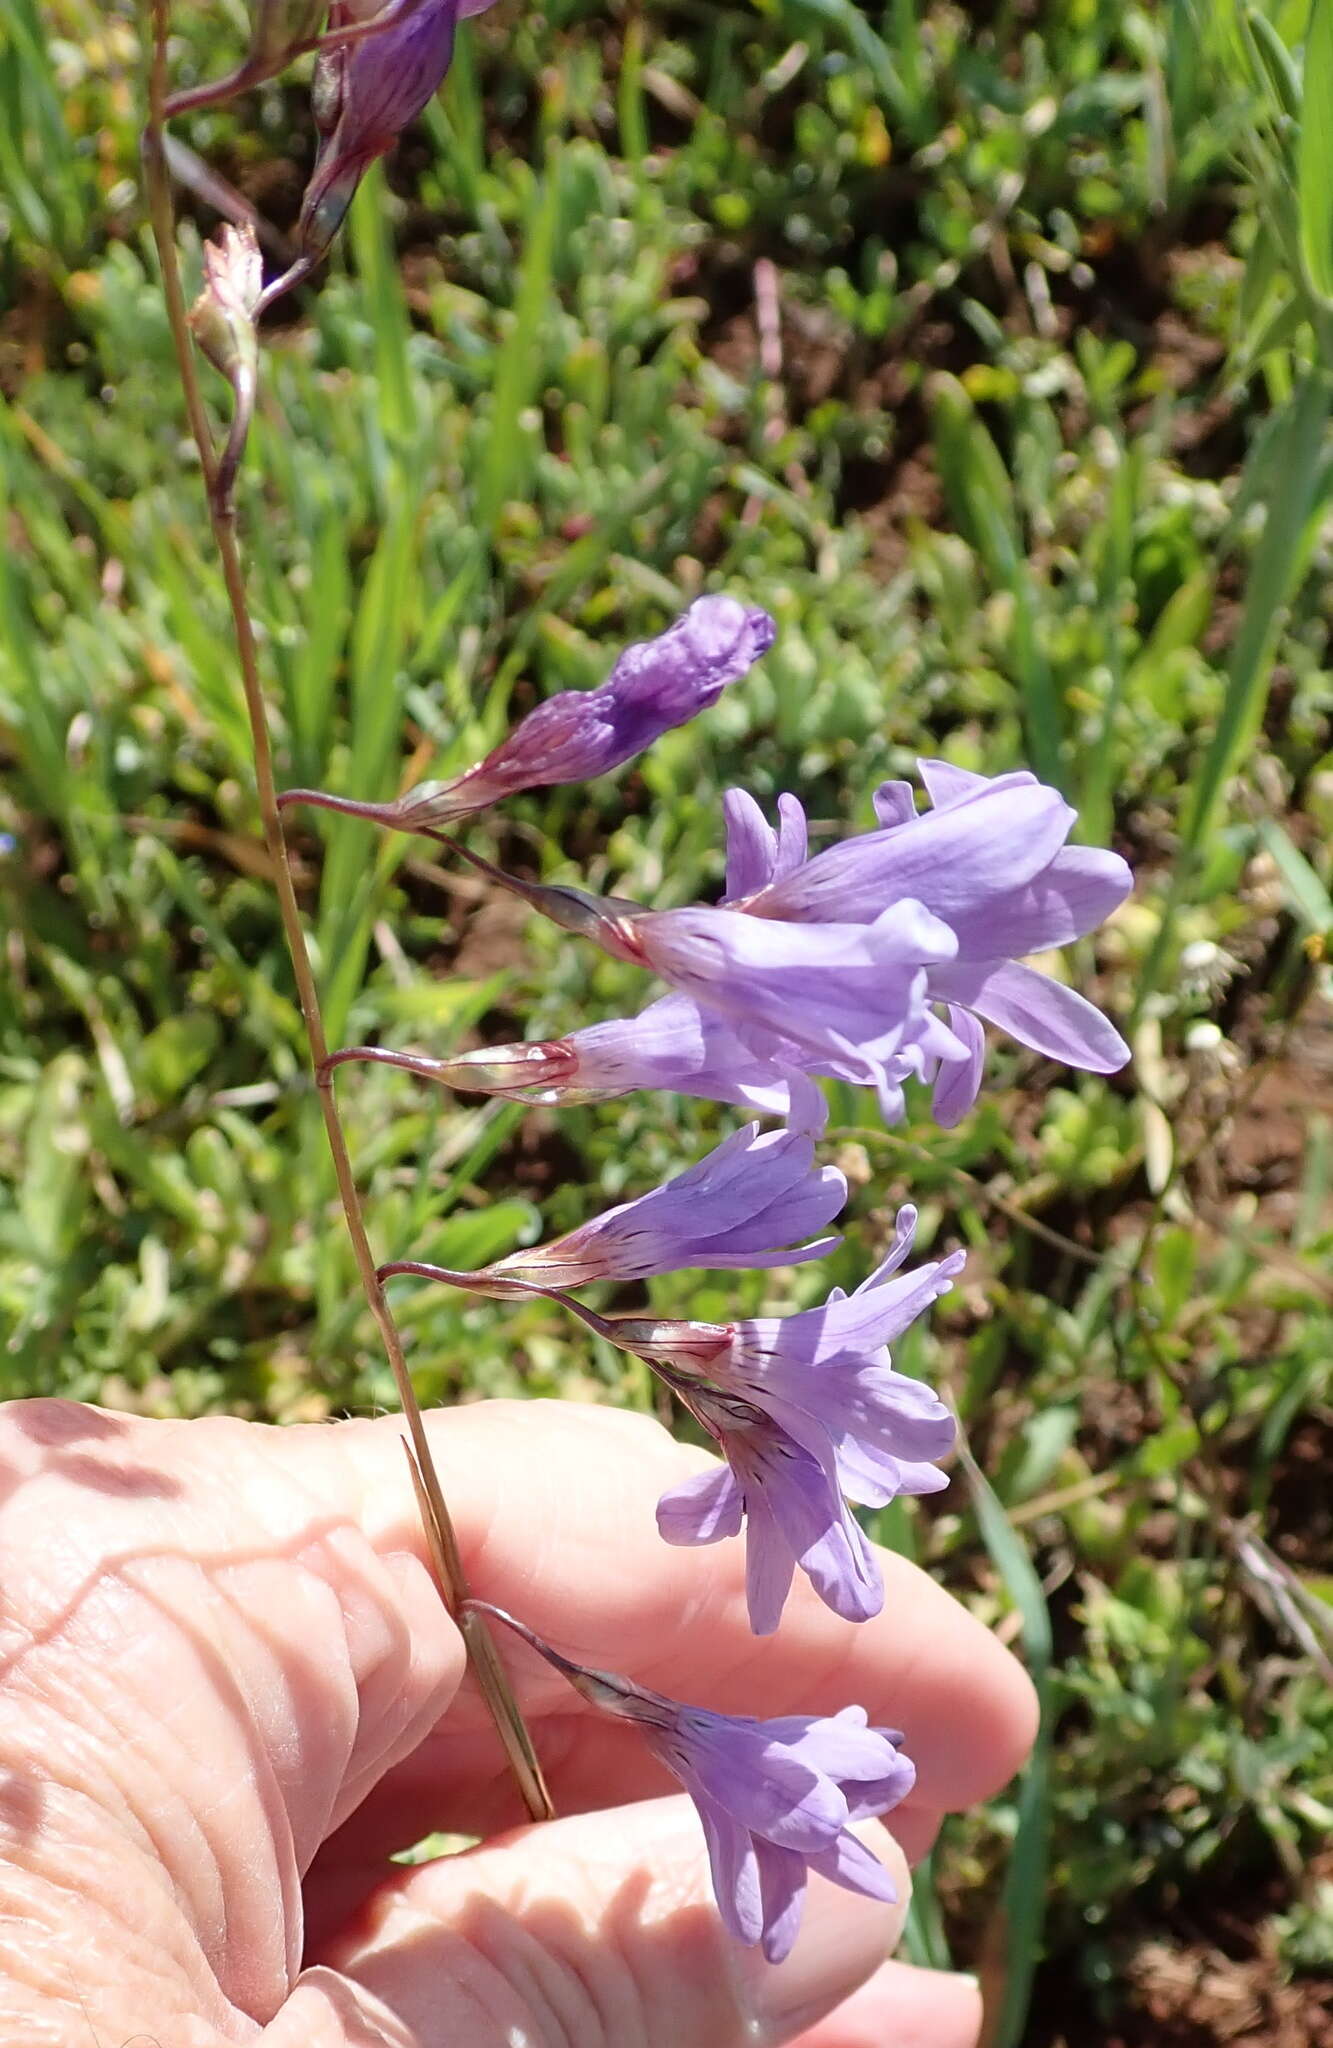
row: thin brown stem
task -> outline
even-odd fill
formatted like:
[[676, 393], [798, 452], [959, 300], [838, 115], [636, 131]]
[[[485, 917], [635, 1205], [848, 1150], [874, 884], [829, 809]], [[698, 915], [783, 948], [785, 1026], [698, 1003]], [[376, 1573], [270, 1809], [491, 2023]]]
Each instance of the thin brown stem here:
[[474, 1671], [533, 1818], [550, 1818], [554, 1811], [538, 1761], [499, 1660], [477, 1619], [461, 1614], [468, 1586], [456, 1533], [443, 1496], [399, 1334], [378, 1278], [350, 1157], [332, 1089], [321, 1010], [281, 824], [255, 635], [247, 600], [233, 504], [219, 465], [199, 387], [177, 260], [173, 213], [165, 157], [167, 0], [151, 0], [152, 52], [149, 75], [149, 113], [144, 152], [151, 221], [162, 273], [167, 312], [190, 423], [204, 471], [210, 519], [231, 611], [254, 754], [256, 785], [264, 841], [271, 860], [279, 907], [318, 1087], [317, 1091], [339, 1194], [361, 1283], [390, 1365], [409, 1437], [415, 1487], [444, 1600], [460, 1623]]

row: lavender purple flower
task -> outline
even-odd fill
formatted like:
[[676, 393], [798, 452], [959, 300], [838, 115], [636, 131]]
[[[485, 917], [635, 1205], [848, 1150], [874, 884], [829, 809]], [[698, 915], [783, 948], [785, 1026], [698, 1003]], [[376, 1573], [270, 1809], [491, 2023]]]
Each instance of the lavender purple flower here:
[[790, 1104], [788, 1083], [770, 1061], [748, 1050], [724, 1019], [679, 994], [659, 998], [634, 1018], [609, 1020], [579, 1028], [559, 1040], [527, 1041], [472, 1049], [444, 1058], [369, 1046], [349, 1049], [333, 1056], [330, 1065], [359, 1060], [398, 1066], [461, 1091], [488, 1093], [534, 1104], [571, 1104], [614, 1098], [636, 1090], [662, 1089], [739, 1105], [761, 1115], [786, 1116]]
[[727, 1325], [599, 1316], [561, 1295], [567, 1307], [599, 1334], [648, 1361], [718, 1444], [727, 1462], [670, 1490], [659, 1503], [658, 1524], [665, 1541], [684, 1545], [707, 1544], [746, 1530], [748, 1602], [752, 1629], [763, 1636], [776, 1628], [798, 1563], [832, 1611], [849, 1620], [865, 1620], [881, 1610], [884, 1589], [873, 1554], [843, 1497], [876, 1508], [899, 1496], [935, 1492], [948, 1484], [937, 1463], [953, 1444], [957, 1426], [948, 1408], [925, 1384], [894, 1370], [887, 1345], [950, 1287], [965, 1261], [961, 1251], [900, 1274], [915, 1232], [916, 1210], [901, 1210], [889, 1254], [850, 1297], [836, 1288], [822, 1306], [781, 1318], [744, 1319]]
[[415, 787], [390, 804], [368, 804], [303, 790], [285, 792], [284, 805], [306, 803], [351, 813], [403, 831], [429, 831], [485, 809], [525, 789], [592, 779], [624, 764], [667, 731], [685, 723], [712, 704], [726, 685], [742, 677], [772, 643], [776, 627], [767, 613], [723, 594], [697, 599], [664, 633], [624, 650], [606, 681], [594, 690], [561, 692], [534, 707], [483, 761], [449, 782], [432, 781]]
[[875, 1087], [894, 1085], [900, 1055], [919, 1040], [928, 1027], [927, 969], [951, 958], [957, 944], [947, 926], [915, 900], [891, 904], [873, 922], [808, 924], [757, 917], [724, 907], [616, 914], [598, 935], [607, 948], [654, 970], [677, 990], [727, 1019], [741, 1044], [776, 1067], [809, 1069]]
[[704, 1831], [719, 1912], [730, 1932], [745, 1945], [759, 1944], [767, 1961], [778, 1963], [790, 1952], [799, 1929], [808, 1874], [812, 1871], [847, 1889], [890, 1902], [897, 1898], [893, 1880], [878, 1860], [850, 1830], [852, 1821], [886, 1814], [902, 1802], [915, 1782], [915, 1766], [901, 1753], [902, 1733], [870, 1726], [864, 1709], [853, 1705], [830, 1717], [802, 1715], [768, 1719], [726, 1715], [677, 1702], [616, 1675], [577, 1664], [505, 1612], [483, 1601], [467, 1603], [509, 1625], [598, 1709], [637, 1724], [654, 1754], [677, 1777], [696, 1805]]
[[891, 1076], [899, 1081], [912, 1071], [936, 1074], [934, 1108], [941, 1123], [954, 1124], [976, 1098], [984, 1045], [977, 1016], [990, 1020], [1036, 1051], [1092, 1072], [1113, 1072], [1129, 1058], [1126, 1043], [1092, 1003], [1021, 961], [1024, 956], [1064, 945], [1093, 929], [1124, 899], [1133, 881], [1125, 862], [1113, 852], [1065, 845], [1076, 815], [1057, 793], [1024, 771], [989, 779], [933, 760], [917, 764], [934, 808], [917, 814], [908, 783], [887, 783], [875, 794], [880, 830], [839, 842], [808, 860], [801, 859], [797, 799], [781, 799], [782, 833], [772, 835], [755, 803], [741, 791], [728, 793], [728, 897], [749, 915], [789, 922], [869, 923], [903, 900], [922, 905], [953, 932], [957, 950], [930, 963], [926, 979], [929, 998], [947, 1004], [947, 1033], [937, 1019]]
[[655, 1190], [613, 1208], [547, 1244], [513, 1253], [466, 1275], [401, 1261], [383, 1268], [385, 1274], [408, 1272], [437, 1277], [483, 1294], [508, 1296], [532, 1290], [564, 1290], [603, 1280], [625, 1281], [686, 1268], [751, 1268], [802, 1263], [824, 1255], [841, 1240], [835, 1235], [806, 1240], [834, 1217], [846, 1200], [846, 1178], [835, 1168], [815, 1165], [814, 1140], [826, 1124], [826, 1107], [817, 1085], [796, 1074], [790, 1079], [791, 1119], [788, 1127], [763, 1133], [755, 1122], [730, 1136], [696, 1165]]

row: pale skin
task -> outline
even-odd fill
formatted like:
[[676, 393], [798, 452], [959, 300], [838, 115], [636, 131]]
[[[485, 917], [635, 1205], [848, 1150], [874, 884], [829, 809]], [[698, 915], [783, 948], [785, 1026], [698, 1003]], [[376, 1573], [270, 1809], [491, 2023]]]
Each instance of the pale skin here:
[[[973, 1985], [890, 1961], [904, 1913], [813, 1879], [798, 1947], [776, 1970], [726, 1937], [713, 1910], [698, 1821], [631, 1729], [600, 1717], [521, 1644], [502, 1644], [562, 1819], [521, 1826], [516, 1793], [428, 1570], [395, 1419], [278, 1429], [229, 1420], [149, 1422], [51, 1400], [0, 1406], [0, 2040], [25, 2048], [636, 2048], [974, 2048], [981, 2012]], [[652, 1517], [657, 1494], [703, 1462], [644, 1418], [574, 1405], [487, 1403], [427, 1417], [475, 1593], [510, 1609], [568, 1653], [674, 1696], [727, 1711], [772, 1715], [864, 1704], [872, 1720], [905, 1728], [920, 1778], [909, 1803], [864, 1836], [900, 1877], [931, 1842], [941, 1813], [987, 1797], [1020, 1765], [1035, 1727], [1032, 1691], [1016, 1663], [960, 1606], [904, 1561], [885, 1556], [886, 1611], [860, 1628], [834, 1618], [799, 1581], [777, 1637], [756, 1643], [746, 1626], [741, 1543], [688, 1552], [662, 1545]], [[409, 1869], [387, 1856], [438, 1829], [483, 1837], [477, 1850]]]

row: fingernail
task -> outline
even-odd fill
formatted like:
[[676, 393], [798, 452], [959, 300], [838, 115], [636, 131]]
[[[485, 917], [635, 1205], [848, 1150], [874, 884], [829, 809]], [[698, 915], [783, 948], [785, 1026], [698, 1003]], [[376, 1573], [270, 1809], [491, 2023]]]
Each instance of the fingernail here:
[[800, 1933], [790, 1956], [780, 1964], [767, 1964], [758, 1949], [741, 1951], [739, 1990], [751, 2020], [750, 2037], [758, 2048], [774, 2048], [792, 2040], [848, 1998], [871, 1977], [897, 1942], [911, 1888], [899, 1850], [877, 1823], [859, 1824], [855, 1831], [892, 1870], [900, 1892], [899, 1902], [892, 1906], [847, 1891], [815, 1876], [810, 1881]]

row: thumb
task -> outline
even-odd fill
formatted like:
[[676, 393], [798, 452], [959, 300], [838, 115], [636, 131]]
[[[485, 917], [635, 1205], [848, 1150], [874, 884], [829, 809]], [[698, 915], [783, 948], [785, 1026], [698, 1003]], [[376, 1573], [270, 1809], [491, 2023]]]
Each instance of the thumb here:
[[892, 1869], [901, 1896], [896, 1907], [867, 1899], [812, 1877], [801, 1931], [792, 1954], [776, 1967], [730, 1940], [716, 1914], [699, 1820], [689, 1799], [677, 1796], [522, 1829], [469, 1853], [404, 1870], [374, 1893], [359, 1927], [338, 1937], [261, 2038], [267, 2048], [489, 2048], [560, 2048], [574, 2040], [583, 2048], [772, 2048], [794, 2040], [870, 1978], [899, 1937], [911, 1885], [900, 1850], [876, 1822], [856, 1830]]

